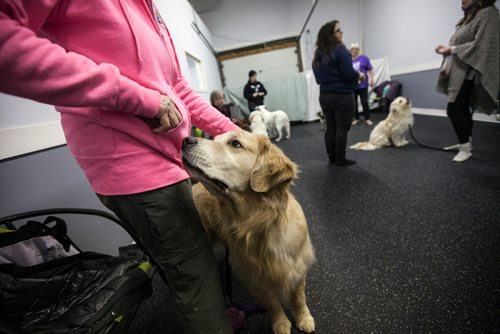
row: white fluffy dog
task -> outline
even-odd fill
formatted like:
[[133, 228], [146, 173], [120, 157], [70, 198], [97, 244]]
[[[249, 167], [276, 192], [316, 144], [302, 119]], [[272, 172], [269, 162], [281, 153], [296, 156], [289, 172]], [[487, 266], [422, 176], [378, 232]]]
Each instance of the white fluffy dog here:
[[405, 137], [409, 130], [409, 126], [412, 126], [414, 121], [410, 101], [407, 97], [398, 97], [391, 103], [388, 117], [377, 124], [370, 134], [369, 141], [365, 142], [360, 142], [350, 146], [351, 149], [366, 150], [373, 150], [391, 145], [392, 144], [397, 147], [401, 147], [409, 144]]
[[265, 105], [257, 106], [257, 110], [261, 112], [270, 138], [277, 138], [274, 140], [279, 141], [284, 138], [289, 139], [290, 137], [290, 122], [288, 116], [285, 112], [281, 110], [271, 111], [267, 110]]
[[250, 125], [250, 129], [252, 133], [256, 134], [260, 134], [265, 136], [269, 138], [265, 123], [264, 122], [264, 118], [261, 111], [257, 110], [256, 110], [252, 112], [251, 112], [249, 117]]

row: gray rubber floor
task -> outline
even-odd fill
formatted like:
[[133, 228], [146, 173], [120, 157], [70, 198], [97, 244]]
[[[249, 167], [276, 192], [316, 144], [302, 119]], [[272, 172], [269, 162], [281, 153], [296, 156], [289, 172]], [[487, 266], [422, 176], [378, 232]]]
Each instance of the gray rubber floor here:
[[[316, 333], [500, 333], [500, 123], [475, 122], [473, 158], [465, 163], [452, 163], [453, 153], [426, 149], [411, 141], [406, 148], [386, 148], [372, 152], [348, 150], [348, 157], [357, 160], [356, 166], [342, 167], [329, 166], [319, 122], [292, 126], [292, 138], [279, 144], [285, 153], [301, 167], [300, 177], [292, 189], [303, 208], [309, 223], [311, 237], [317, 253], [317, 261], [309, 274], [307, 289], [308, 303], [316, 322]], [[155, 276], [153, 296], [143, 302], [130, 329], [130, 333], [182, 333], [177, 325], [169, 292], [159, 278]], [[447, 118], [416, 115], [413, 133], [419, 142], [432, 146], [445, 146], [457, 142]], [[269, 319], [265, 313], [248, 314], [245, 325], [238, 333], [271, 333]], [[243, 304], [254, 302], [245, 288], [233, 279], [233, 300]], [[349, 132], [349, 144], [367, 139], [372, 127], [357, 125]], [[386, 115], [375, 113], [371, 119], [379, 120]]]

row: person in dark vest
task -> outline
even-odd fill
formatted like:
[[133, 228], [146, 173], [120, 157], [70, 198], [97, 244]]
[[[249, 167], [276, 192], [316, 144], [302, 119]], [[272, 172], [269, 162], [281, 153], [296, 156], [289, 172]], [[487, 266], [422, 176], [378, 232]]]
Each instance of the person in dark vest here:
[[257, 75], [256, 71], [252, 70], [249, 73], [249, 79], [247, 83], [244, 88], [244, 96], [248, 103], [249, 111], [251, 112], [255, 110], [257, 106], [264, 104], [264, 96], [267, 95], [267, 91], [264, 86], [261, 82], [257, 81]]

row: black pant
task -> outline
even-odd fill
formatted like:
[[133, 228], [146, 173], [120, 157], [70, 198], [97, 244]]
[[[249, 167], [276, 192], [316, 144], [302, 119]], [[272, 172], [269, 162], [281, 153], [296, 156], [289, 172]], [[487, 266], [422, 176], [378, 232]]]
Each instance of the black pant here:
[[147, 251], [159, 268], [172, 292], [175, 300], [176, 312], [185, 334], [201, 334], [212, 333], [227, 334], [231, 332], [221, 288], [220, 276], [214, 254], [194, 203], [190, 182], [186, 180], [176, 184], [158, 189], [138, 194], [115, 196], [97, 195], [103, 204], [114, 212], [121, 221], [134, 233], [132, 237], [140, 243]]
[[473, 80], [465, 80], [454, 102], [447, 105], [447, 114], [451, 122], [460, 144], [468, 143], [472, 135], [473, 123], [472, 115], [473, 113], [470, 107], [470, 97], [473, 86]]
[[[354, 116], [356, 120], [359, 120], [361, 115], [364, 115], [365, 120], [369, 120], [370, 118], [370, 110], [368, 102], [368, 88], [364, 88], [362, 89], [356, 89], [354, 92], [355, 107]], [[358, 95], [360, 99], [362, 107], [362, 112], [358, 112]]]
[[345, 159], [348, 132], [350, 129], [355, 105], [354, 100], [354, 94], [320, 93], [320, 104], [327, 124], [324, 138], [327, 153], [331, 161], [332, 160], [341, 161]]

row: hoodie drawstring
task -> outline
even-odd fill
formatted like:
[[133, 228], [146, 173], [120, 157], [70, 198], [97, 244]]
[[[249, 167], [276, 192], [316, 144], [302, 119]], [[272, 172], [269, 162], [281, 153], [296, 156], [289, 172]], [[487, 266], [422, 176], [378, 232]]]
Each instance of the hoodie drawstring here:
[[138, 61], [143, 64], [143, 59], [141, 54], [139, 40], [132, 26], [130, 16], [127, 7], [123, 4], [123, 0], [119, 0], [119, 3], [122, 10], [127, 21], [127, 23], [132, 33], [136, 50], [137, 58], [138, 56]]

